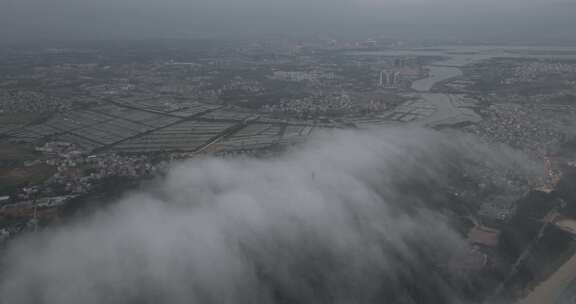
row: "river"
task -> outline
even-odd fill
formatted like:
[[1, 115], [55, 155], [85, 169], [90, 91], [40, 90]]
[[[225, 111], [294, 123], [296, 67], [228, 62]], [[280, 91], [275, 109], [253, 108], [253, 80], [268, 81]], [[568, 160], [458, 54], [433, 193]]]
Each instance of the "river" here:
[[346, 54], [350, 56], [424, 56], [439, 57], [443, 58], [424, 67], [428, 70], [428, 75], [424, 78], [413, 82], [411, 88], [418, 94], [408, 94], [409, 97], [416, 97], [418, 101], [410, 101], [386, 114], [391, 115], [396, 113], [400, 115], [417, 112], [423, 108], [434, 108], [431, 112], [411, 122], [412, 125], [425, 126], [450, 125], [467, 122], [476, 123], [483, 119], [469, 107], [462, 105], [460, 101], [464, 95], [453, 94], [431, 93], [432, 89], [439, 83], [463, 75], [462, 67], [495, 58], [529, 58], [552, 59], [569, 59], [576, 60], [576, 47], [547, 47], [473, 46], [443, 46], [432, 49], [428, 48], [398, 49], [379, 51], [351, 51]]
[[411, 88], [418, 92], [428, 92], [437, 84], [443, 81], [457, 77], [461, 76], [462, 72], [460, 68], [451, 67], [445, 66], [428, 66], [427, 68], [429, 72], [427, 77], [413, 82]]
[[418, 92], [428, 92], [437, 84], [443, 81], [462, 75], [461, 67], [472, 64], [495, 58], [524, 58], [555, 59], [576, 60], [576, 47], [552, 47], [530, 46], [471, 46], [450, 45], [437, 47], [433, 49], [427, 48], [399, 49], [376, 51], [353, 51], [348, 53], [348, 55], [355, 56], [420, 56], [443, 57], [443, 59], [425, 67], [429, 70], [429, 74], [426, 78], [416, 81], [412, 85], [412, 89]]

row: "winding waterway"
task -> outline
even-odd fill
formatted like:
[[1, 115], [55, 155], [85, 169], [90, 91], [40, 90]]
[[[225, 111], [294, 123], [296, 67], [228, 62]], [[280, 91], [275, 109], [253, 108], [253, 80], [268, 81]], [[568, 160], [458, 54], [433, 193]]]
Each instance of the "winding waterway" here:
[[424, 67], [429, 70], [429, 75], [425, 78], [415, 81], [412, 85], [412, 89], [418, 92], [429, 92], [436, 84], [462, 75], [461, 68], [467, 65], [478, 63], [487, 60], [495, 58], [524, 58], [576, 60], [576, 47], [552, 47], [530, 46], [460, 46], [443, 46], [432, 49], [428, 48], [400, 49], [377, 51], [357, 51], [349, 52], [348, 55], [355, 56], [421, 56], [440, 57], [445, 58]]

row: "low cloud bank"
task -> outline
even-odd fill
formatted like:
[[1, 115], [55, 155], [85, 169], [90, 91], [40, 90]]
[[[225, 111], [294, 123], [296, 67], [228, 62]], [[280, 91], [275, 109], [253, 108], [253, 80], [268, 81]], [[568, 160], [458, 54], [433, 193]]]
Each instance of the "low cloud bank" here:
[[458, 300], [439, 269], [464, 247], [464, 242], [448, 219], [447, 195], [483, 183], [497, 188], [494, 198], [521, 191], [521, 183], [499, 182], [510, 179], [511, 171], [519, 181], [531, 178], [537, 171], [528, 160], [513, 151], [487, 146], [462, 135], [448, 135], [426, 130], [385, 129], [366, 132], [345, 131], [325, 134], [312, 140], [304, 146], [277, 158], [265, 160], [243, 159], [210, 159], [194, 160], [176, 165], [156, 189], [131, 195], [88, 220], [20, 240], [11, 246], [4, 262], [0, 293], [0, 303], [92, 304], [106, 303], [378, 303], [395, 298], [411, 297], [418, 303], [449, 303]]

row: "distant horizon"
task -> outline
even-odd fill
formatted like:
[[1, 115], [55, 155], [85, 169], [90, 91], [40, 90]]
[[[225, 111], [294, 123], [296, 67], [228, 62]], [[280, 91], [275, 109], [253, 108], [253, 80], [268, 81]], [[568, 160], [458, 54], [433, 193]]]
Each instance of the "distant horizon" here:
[[522, 1], [512, 0], [498, 1], [490, 0], [479, 3], [464, 3], [452, 0], [435, 0], [431, 1], [413, 0], [406, 1], [352, 0], [318, 0], [306, 1], [298, 0], [287, 2], [255, 0], [215, 0], [211, 1], [199, 0], [188, 2], [177, 0], [160, 1], [150, 0], [133, 0], [81, 2], [73, 0], [12, 0], [5, 3], [0, 11], [0, 44], [7, 44], [49, 41], [78, 41], [131, 39], [237, 37], [252, 35], [287, 34], [365, 35], [382, 35], [401, 39], [501, 40], [537, 41], [576, 40], [572, 32], [576, 25], [576, 6], [573, 2], [536, 0]]

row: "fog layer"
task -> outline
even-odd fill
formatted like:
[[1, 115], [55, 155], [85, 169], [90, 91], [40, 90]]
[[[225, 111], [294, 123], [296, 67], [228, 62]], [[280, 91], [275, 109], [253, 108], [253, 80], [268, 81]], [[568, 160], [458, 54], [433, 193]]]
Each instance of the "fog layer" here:
[[244, 159], [198, 159], [176, 165], [155, 190], [131, 194], [112, 207], [80, 222], [23, 239], [12, 245], [4, 261], [0, 293], [0, 303], [92, 304], [101, 303], [378, 303], [395, 297], [410, 296], [420, 303], [449, 303], [457, 300], [441, 270], [453, 258], [465, 250], [464, 241], [449, 220], [448, 193], [462, 190], [466, 179], [472, 186], [481, 183], [498, 188], [498, 195], [486, 198], [497, 200], [522, 189], [502, 180], [506, 174], [514, 171], [518, 179], [530, 179], [535, 172], [529, 161], [512, 151], [485, 145], [462, 135], [443, 135], [434, 131], [389, 129], [366, 132], [339, 132], [327, 134], [284, 156], [266, 160]]

